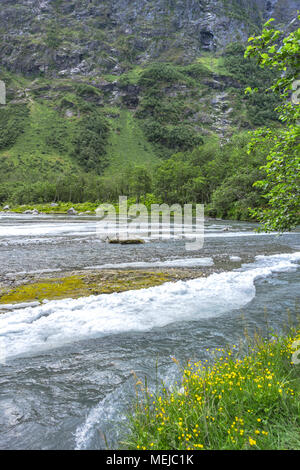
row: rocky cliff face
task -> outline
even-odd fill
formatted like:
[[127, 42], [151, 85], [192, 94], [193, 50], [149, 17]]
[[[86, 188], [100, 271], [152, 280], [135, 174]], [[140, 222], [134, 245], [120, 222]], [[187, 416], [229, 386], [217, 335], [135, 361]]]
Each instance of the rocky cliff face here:
[[1, 0], [0, 23], [0, 49], [1, 65], [10, 70], [28, 75], [66, 76], [87, 75], [110, 73], [120, 76], [132, 64], [143, 64], [155, 61], [166, 61], [182, 64], [189, 63], [206, 51], [220, 51], [230, 42], [238, 40], [245, 41], [249, 35], [257, 30], [265, 20], [272, 16], [280, 23], [287, 24], [295, 14], [297, 7], [297, 0], [113, 0], [23, 0]]

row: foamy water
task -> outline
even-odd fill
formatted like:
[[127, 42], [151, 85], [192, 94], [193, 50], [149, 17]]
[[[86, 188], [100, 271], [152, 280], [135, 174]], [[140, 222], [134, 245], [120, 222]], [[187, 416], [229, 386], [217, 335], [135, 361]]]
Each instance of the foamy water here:
[[252, 300], [255, 295], [254, 281], [260, 278], [269, 276], [273, 273], [296, 269], [296, 264], [300, 259], [300, 252], [290, 254], [283, 254], [268, 256], [257, 256], [255, 263], [244, 265], [241, 269], [228, 272], [216, 273], [204, 278], [169, 283], [146, 289], [72, 299], [50, 301], [36, 307], [30, 307], [6, 313], [0, 316], [0, 329], [3, 340], [7, 358], [32, 354], [84, 339], [135, 331], [148, 331], [154, 328], [161, 328], [174, 322], [190, 321], [219, 316], [228, 311], [240, 308]]
[[[6, 312], [0, 315], [0, 449], [105, 449], [106, 445], [100, 433], [105, 433], [109, 446], [116, 449], [123, 437], [122, 423], [126, 431], [126, 416], [135, 393], [132, 371], [143, 381], [146, 376], [148, 387], [154, 389], [158, 380], [173, 384], [181, 375], [170, 356], [175, 356], [183, 366], [187, 360], [204, 360], [210, 357], [207, 348], [223, 347], [241, 340], [245, 326], [251, 335], [257, 330], [266, 332], [266, 311], [268, 316], [268, 325], [278, 331], [288, 316], [296, 318], [299, 293], [299, 232], [281, 236], [254, 233], [255, 224], [229, 221], [205, 221], [205, 243], [203, 249], [193, 253], [185, 251], [185, 240], [176, 239], [181, 226], [174, 226], [175, 240], [149, 241], [142, 245], [110, 245], [100, 241], [96, 229], [96, 217], [41, 216], [0, 214], [0, 254], [1, 280], [9, 282], [18, 274], [23, 277], [88, 268], [129, 269], [171, 267], [199, 269], [207, 276], [185, 282], [181, 281], [139, 291], [47, 302], [40, 304], [36, 302], [5, 306]], [[192, 227], [185, 227], [184, 235], [193, 237]], [[162, 235], [167, 236], [167, 227], [162, 227]]]
[[88, 269], [112, 269], [135, 268], [144, 268], [167, 267], [183, 267], [183, 268], [207, 266], [213, 266], [214, 262], [212, 258], [184, 258], [182, 259], [176, 259], [163, 261], [141, 262], [115, 263], [114, 264], [110, 263], [101, 265], [93, 266], [89, 266], [84, 269]]

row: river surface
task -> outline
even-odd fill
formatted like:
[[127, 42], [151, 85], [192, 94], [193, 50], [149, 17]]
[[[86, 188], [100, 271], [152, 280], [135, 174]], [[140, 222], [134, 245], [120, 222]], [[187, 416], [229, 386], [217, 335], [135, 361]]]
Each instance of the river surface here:
[[157, 267], [184, 267], [210, 270], [205, 277], [171, 283], [143, 290], [47, 302], [35, 307], [12, 308], [0, 315], [0, 449], [97, 449], [116, 448], [127, 432], [126, 415], [129, 411], [135, 393], [133, 372], [153, 388], [163, 380], [169, 386], [181, 376], [178, 368], [172, 360], [173, 355], [183, 364], [188, 360], [199, 360], [210, 357], [209, 349], [237, 343], [242, 339], [245, 328], [251, 333], [258, 329], [265, 332], [268, 326], [279, 331], [288, 318], [295, 319], [299, 313], [300, 249], [300, 231], [282, 235], [258, 234], [254, 232], [255, 224], [213, 220], [205, 222], [205, 241], [202, 250], [187, 251], [183, 239], [148, 240], [144, 245], [121, 246], [102, 243], [96, 232], [96, 220], [92, 217], [40, 216], [0, 214], [0, 280], [4, 281], [32, 273], [85, 269]]

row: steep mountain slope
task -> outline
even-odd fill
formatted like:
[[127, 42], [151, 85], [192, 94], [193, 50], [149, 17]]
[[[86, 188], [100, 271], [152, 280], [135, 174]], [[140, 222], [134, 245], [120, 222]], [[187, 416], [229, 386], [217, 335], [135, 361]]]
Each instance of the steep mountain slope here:
[[117, 0], [113, 2], [106, 0], [2, 0], [0, 16], [0, 52], [2, 65], [12, 71], [30, 74], [63, 75], [102, 74], [106, 72], [119, 73], [125, 71], [134, 64], [142, 64], [160, 60], [187, 63], [198, 57], [201, 52], [206, 50], [217, 51], [224, 48], [228, 43], [239, 40], [243, 41], [269, 17], [274, 16], [280, 22], [287, 23], [295, 14], [297, 6], [296, 0]]

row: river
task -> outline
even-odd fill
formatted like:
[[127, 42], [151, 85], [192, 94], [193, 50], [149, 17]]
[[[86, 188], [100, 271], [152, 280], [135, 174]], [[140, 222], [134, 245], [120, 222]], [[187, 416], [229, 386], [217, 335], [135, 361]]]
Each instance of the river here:
[[171, 266], [208, 269], [206, 277], [169, 283], [143, 290], [45, 302], [38, 306], [12, 307], [0, 316], [0, 449], [93, 449], [116, 448], [126, 433], [127, 417], [135, 392], [133, 372], [153, 388], [163, 380], [170, 385], [181, 376], [177, 366], [172, 360], [174, 356], [182, 365], [188, 360], [210, 359], [210, 349], [240, 342], [243, 338], [245, 327], [251, 333], [258, 329], [265, 332], [268, 326], [278, 331], [289, 317], [295, 319], [299, 312], [300, 248], [300, 231], [281, 235], [254, 233], [255, 224], [215, 220], [205, 221], [205, 246], [199, 251], [185, 251], [185, 240], [175, 239], [148, 241], [143, 245], [110, 245], [100, 241], [96, 232], [96, 221], [94, 217], [43, 216], [0, 214], [0, 280], [5, 281], [30, 273], [42, 273], [83, 269], [161, 267]]

